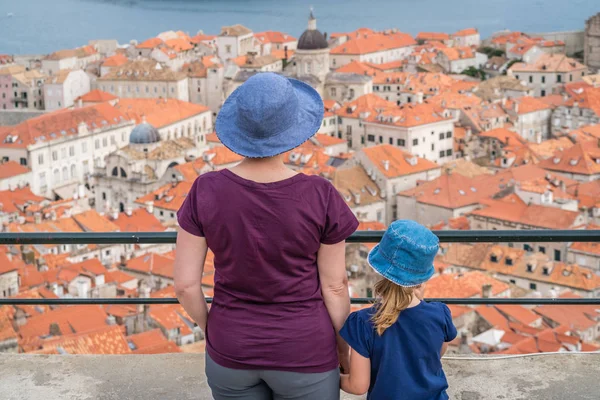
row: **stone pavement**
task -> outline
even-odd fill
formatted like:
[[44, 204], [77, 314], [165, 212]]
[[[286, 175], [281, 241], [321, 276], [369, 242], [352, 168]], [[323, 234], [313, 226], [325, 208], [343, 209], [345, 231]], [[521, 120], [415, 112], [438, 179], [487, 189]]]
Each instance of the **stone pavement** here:
[[[204, 354], [118, 355], [52, 355], [0, 354], [0, 400], [52, 400], [56, 399], [79, 400], [160, 400], [168, 399], [189, 400], [206, 400], [211, 399], [204, 374]], [[525, 400], [600, 399], [600, 353], [574, 354], [565, 353], [561, 355], [543, 355], [493, 360], [488, 357], [474, 359], [444, 359], [444, 367], [450, 383], [449, 398], [462, 400], [515, 399]], [[361, 398], [343, 395], [341, 399], [348, 400]]]

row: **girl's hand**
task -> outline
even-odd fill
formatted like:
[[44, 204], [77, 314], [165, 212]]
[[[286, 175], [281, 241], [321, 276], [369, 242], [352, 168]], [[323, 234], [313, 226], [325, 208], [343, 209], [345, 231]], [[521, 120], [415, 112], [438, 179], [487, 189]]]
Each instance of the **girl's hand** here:
[[340, 364], [340, 370], [342, 374], [348, 374], [350, 370], [350, 356], [349, 352], [347, 353], [338, 353], [338, 356]]

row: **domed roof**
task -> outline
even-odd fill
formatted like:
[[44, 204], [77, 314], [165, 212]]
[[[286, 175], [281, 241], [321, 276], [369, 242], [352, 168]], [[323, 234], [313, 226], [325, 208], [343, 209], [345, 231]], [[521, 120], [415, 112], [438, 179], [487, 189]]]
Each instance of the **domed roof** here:
[[160, 141], [160, 136], [158, 130], [150, 124], [146, 123], [141, 123], [135, 127], [132, 131], [130, 135], [129, 142], [131, 144], [146, 144], [155, 143]]
[[298, 41], [297, 48], [299, 50], [313, 50], [324, 49], [328, 48], [328, 44], [326, 38], [320, 31], [316, 29], [316, 19], [313, 14], [312, 9], [309, 17], [308, 28], [300, 37]]

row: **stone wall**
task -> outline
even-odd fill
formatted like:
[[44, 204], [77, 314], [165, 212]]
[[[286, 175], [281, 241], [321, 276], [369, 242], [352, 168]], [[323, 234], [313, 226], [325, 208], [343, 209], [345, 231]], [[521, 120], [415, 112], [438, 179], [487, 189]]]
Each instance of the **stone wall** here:
[[542, 37], [548, 40], [552, 40], [554, 41], [559, 40], [565, 42], [565, 50], [568, 55], [572, 55], [577, 52], [584, 50], [584, 31], [565, 31], [563, 32], [557, 32], [535, 33], [527, 33], [532, 37]]
[[585, 41], [584, 56], [585, 64], [591, 69], [595, 71], [600, 71], [600, 12], [589, 18], [586, 22], [585, 36], [584, 41]]

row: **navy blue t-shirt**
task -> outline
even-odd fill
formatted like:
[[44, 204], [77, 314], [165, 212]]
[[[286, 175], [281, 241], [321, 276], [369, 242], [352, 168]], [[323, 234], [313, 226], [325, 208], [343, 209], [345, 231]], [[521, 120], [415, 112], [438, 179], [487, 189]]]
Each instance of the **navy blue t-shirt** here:
[[378, 335], [371, 320], [376, 311], [373, 307], [354, 312], [349, 316], [340, 332], [340, 334], [355, 351], [371, 361], [371, 379], [367, 399], [380, 400], [396, 400], [400, 399], [421, 400], [435, 400], [448, 399], [446, 392], [448, 385], [442, 367], [440, 354], [443, 343], [455, 339], [457, 332], [452, 320], [450, 311], [445, 304], [436, 302], [427, 303], [423, 301], [416, 306], [402, 311], [396, 323], [387, 329], [382, 336]]

